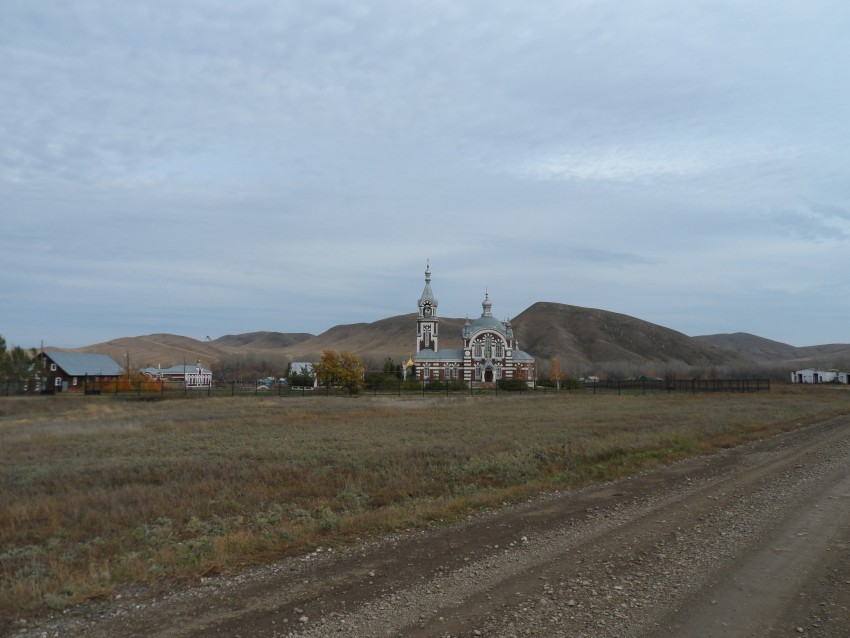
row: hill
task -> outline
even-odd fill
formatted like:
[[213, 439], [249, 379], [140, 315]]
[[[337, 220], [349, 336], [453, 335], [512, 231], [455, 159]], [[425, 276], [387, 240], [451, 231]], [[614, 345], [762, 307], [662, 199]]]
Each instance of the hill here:
[[557, 357], [565, 371], [581, 374], [588, 369], [603, 373], [606, 367], [612, 373], [630, 374], [629, 369], [654, 368], [656, 372], [684, 367], [707, 368], [725, 366], [746, 366], [749, 362], [737, 353], [698, 341], [682, 333], [622, 314], [603, 310], [549, 302], [537, 302], [511, 321], [521, 348], [546, 361]]
[[125, 364], [128, 354], [133, 368], [178, 365], [185, 362], [193, 363], [200, 360], [205, 365], [217, 365], [227, 358], [240, 357], [261, 358], [265, 355], [282, 355], [286, 349], [315, 336], [307, 333], [282, 333], [261, 331], [236, 335], [228, 335], [212, 340], [202, 341], [185, 336], [163, 333], [134, 337], [125, 337], [76, 349], [83, 352], [95, 352], [108, 354], [120, 363]]
[[200, 360], [205, 363], [218, 360], [225, 352], [221, 348], [211, 343], [177, 335], [160, 333], [142, 336], [120, 338], [77, 349], [83, 352], [95, 352], [107, 354], [120, 363], [125, 366], [128, 354], [133, 368], [162, 365], [162, 367], [177, 365], [185, 361], [191, 363]]
[[258, 350], [284, 348], [298, 344], [313, 337], [311, 333], [285, 333], [262, 331], [233, 335], [228, 335], [220, 337], [212, 341], [214, 345], [226, 348], [232, 348], [252, 350]]
[[818, 367], [825, 368], [834, 367], [845, 368], [850, 367], [850, 344], [832, 344], [797, 347], [745, 333], [733, 333], [698, 336], [694, 339], [734, 352], [756, 363], [766, 365], [781, 365], [790, 369], [809, 367]]
[[[398, 361], [416, 353], [416, 312], [384, 319], [370, 323], [347, 324], [334, 327], [325, 332], [286, 349], [286, 353], [296, 360], [318, 360], [323, 350], [349, 351], [379, 365], [387, 356]], [[465, 319], [441, 317], [439, 328], [440, 348], [462, 347], [461, 332]]]
[[[668, 371], [716, 368], [743, 369], [754, 362], [775, 364], [803, 356], [816, 356], [819, 348], [835, 353], [850, 346], [815, 346], [800, 349], [752, 336], [733, 335], [693, 338], [676, 331], [619, 313], [549, 302], [537, 302], [514, 318], [512, 323], [520, 348], [537, 357], [544, 372], [552, 358], [558, 358], [564, 371], [572, 374], [627, 375], [639, 373], [661, 374]], [[386, 357], [401, 361], [414, 353], [416, 313], [409, 313], [372, 322], [336, 326], [319, 335], [262, 331], [225, 336], [203, 341], [171, 334], [157, 334], [117, 339], [79, 349], [88, 352], [105, 352], [123, 364], [128, 354], [133, 368], [161, 365], [166, 366], [201, 360], [204, 364], [222, 368], [255, 367], [277, 374], [291, 361], [317, 361], [323, 350], [349, 351], [364, 358], [370, 367], [378, 367]], [[464, 318], [440, 317], [440, 347], [460, 347]]]
[[[639, 371], [649, 364], [668, 369], [684, 366], [702, 368], [733, 365], [749, 365], [748, 361], [734, 352], [701, 342], [679, 332], [622, 314], [601, 310], [548, 302], [538, 302], [513, 319], [512, 325], [520, 348], [534, 355], [546, 366], [553, 357], [558, 357], [564, 370], [582, 374], [597, 366], [629, 368]], [[387, 356], [397, 361], [414, 353], [416, 314], [411, 313], [368, 323], [341, 325], [285, 349], [286, 354], [297, 360], [317, 360], [324, 349], [353, 352], [378, 365]], [[440, 348], [462, 347], [461, 332], [466, 319], [440, 317]]]

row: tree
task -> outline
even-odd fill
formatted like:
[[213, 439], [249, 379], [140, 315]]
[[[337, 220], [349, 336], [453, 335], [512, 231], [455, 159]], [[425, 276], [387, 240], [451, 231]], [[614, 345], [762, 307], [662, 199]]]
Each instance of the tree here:
[[35, 348], [28, 351], [19, 346], [15, 346], [11, 350], [7, 350], [7, 343], [0, 335], [0, 381], [6, 385], [7, 390], [13, 387], [18, 393], [25, 392], [33, 393], [38, 388], [39, 374], [38, 357]]
[[353, 394], [357, 393], [362, 385], [365, 367], [362, 360], [358, 357], [348, 352], [342, 352], [339, 357], [340, 374], [340, 382], [342, 386], [346, 388]]
[[560, 385], [562, 377], [562, 373], [560, 367], [560, 363], [558, 358], [552, 358], [550, 366], [550, 377], [552, 381], [555, 385], [556, 389], [560, 389]]
[[313, 366], [315, 376], [321, 386], [328, 388], [334, 385], [338, 382], [340, 369], [339, 368], [339, 356], [336, 352], [329, 350], [324, 350], [320, 361]]
[[10, 374], [8, 354], [6, 348], [6, 340], [0, 335], [0, 382], [5, 386], [4, 391], [8, 391], [9, 387], [11, 383]]
[[294, 369], [290, 362], [286, 376], [287, 381], [291, 387], [312, 387], [314, 384], [314, 376], [306, 366], [300, 366], [299, 369]]
[[5, 382], [7, 379], [8, 372], [7, 367], [7, 359], [6, 342], [4, 338], [0, 334], [0, 381]]
[[320, 362], [314, 365], [314, 373], [320, 384], [327, 388], [337, 385], [348, 389], [350, 393], [357, 393], [362, 385], [365, 367], [362, 359], [348, 352], [339, 353], [329, 350], [324, 350]]
[[395, 376], [396, 374], [397, 367], [394, 361], [389, 357], [387, 357], [384, 362], [383, 367], [383, 374], [389, 376]]

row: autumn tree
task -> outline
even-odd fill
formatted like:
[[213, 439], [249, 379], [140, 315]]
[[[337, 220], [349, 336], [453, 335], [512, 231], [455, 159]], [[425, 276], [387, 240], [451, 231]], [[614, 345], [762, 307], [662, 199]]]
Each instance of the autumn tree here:
[[328, 388], [336, 384], [339, 376], [339, 357], [336, 352], [329, 350], [324, 350], [320, 361], [313, 366], [315, 377], [320, 385]]
[[314, 374], [319, 383], [327, 388], [337, 385], [348, 389], [350, 393], [357, 393], [362, 386], [365, 367], [362, 359], [348, 352], [337, 353], [331, 350], [324, 350], [319, 362], [314, 365]]
[[364, 364], [361, 358], [348, 352], [343, 352], [339, 355], [341, 376], [340, 381], [342, 386], [346, 388], [353, 394], [358, 392], [362, 386], [365, 368]]
[[556, 389], [560, 389], [561, 381], [563, 375], [560, 368], [560, 363], [558, 358], [552, 358], [550, 366], [550, 376], [551, 380], [555, 385]]

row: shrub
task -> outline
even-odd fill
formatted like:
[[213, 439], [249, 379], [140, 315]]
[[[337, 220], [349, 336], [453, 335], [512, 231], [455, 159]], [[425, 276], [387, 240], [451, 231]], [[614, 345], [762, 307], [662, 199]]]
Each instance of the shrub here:
[[527, 382], [523, 379], [519, 378], [504, 378], [497, 381], [497, 387], [499, 390], [510, 391], [524, 391], [528, 390]]
[[395, 391], [399, 389], [400, 380], [396, 377], [394, 373], [392, 375], [378, 372], [370, 372], [365, 375], [364, 385], [367, 390], [374, 391]]

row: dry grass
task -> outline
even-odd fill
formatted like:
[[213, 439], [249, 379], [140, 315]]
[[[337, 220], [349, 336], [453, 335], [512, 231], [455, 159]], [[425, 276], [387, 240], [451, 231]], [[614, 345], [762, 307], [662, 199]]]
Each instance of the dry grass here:
[[338, 543], [359, 535], [419, 525], [555, 487], [562, 488], [608, 479], [686, 455], [699, 454], [834, 416], [846, 410], [850, 394], [835, 388], [779, 388], [770, 393], [744, 395], [522, 396], [439, 398], [332, 398], [280, 399], [272, 397], [153, 402], [124, 401], [109, 397], [67, 397], [0, 400], [0, 616], [11, 617], [45, 608], [61, 609], [82, 600], [110, 594], [118, 586], [141, 582], [157, 588], [317, 546]]

